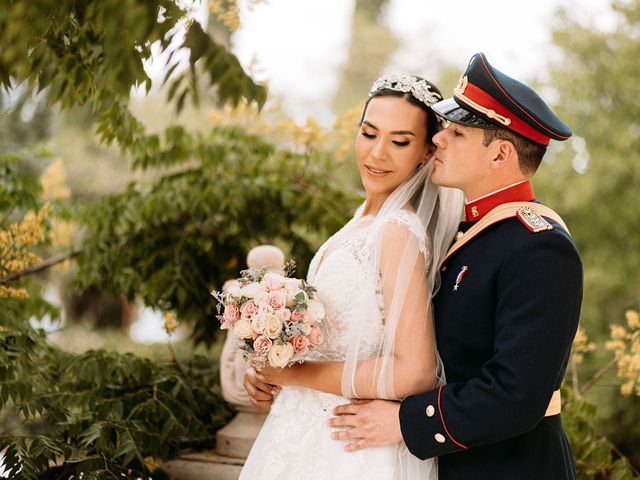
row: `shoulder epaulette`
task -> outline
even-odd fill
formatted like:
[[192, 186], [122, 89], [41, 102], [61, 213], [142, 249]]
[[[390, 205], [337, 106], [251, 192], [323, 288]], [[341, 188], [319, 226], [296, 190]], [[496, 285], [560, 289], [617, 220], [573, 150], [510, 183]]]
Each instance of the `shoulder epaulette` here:
[[543, 217], [531, 208], [527, 206], [523, 206], [517, 210], [516, 216], [531, 232], [536, 233], [548, 230], [552, 230], [553, 226]]
[[440, 267], [444, 264], [449, 257], [486, 228], [494, 224], [505, 220], [509, 218], [517, 217], [532, 233], [554, 229], [553, 226], [545, 219], [548, 218], [555, 222], [569, 234], [569, 231], [561, 217], [551, 209], [543, 205], [532, 202], [513, 202], [502, 204], [495, 208], [475, 224], [467, 231], [460, 235], [456, 235], [455, 241], [441, 261]]

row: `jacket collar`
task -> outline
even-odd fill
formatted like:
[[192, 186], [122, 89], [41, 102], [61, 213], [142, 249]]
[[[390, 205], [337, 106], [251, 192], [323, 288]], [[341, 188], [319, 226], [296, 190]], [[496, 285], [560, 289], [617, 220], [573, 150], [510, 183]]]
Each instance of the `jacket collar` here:
[[530, 181], [524, 181], [512, 185], [483, 196], [469, 203], [465, 204], [465, 213], [464, 222], [474, 222], [479, 220], [496, 207], [504, 203], [510, 202], [533, 201], [535, 197]]

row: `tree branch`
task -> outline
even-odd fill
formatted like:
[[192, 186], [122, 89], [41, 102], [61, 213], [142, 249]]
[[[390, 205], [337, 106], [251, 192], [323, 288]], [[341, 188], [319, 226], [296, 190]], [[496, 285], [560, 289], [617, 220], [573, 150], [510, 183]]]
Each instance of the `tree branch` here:
[[13, 205], [5, 212], [1, 220], [0, 221], [0, 226], [3, 226], [8, 219], [12, 213], [15, 207], [15, 205]]
[[585, 384], [580, 387], [579, 392], [581, 394], [583, 394], [592, 386], [606, 373], [616, 364], [616, 360], [614, 356], [606, 365], [605, 365], [598, 370]]
[[43, 271], [55, 265], [63, 262], [78, 255], [81, 250], [76, 250], [63, 255], [51, 258], [38, 265], [11, 274], [6, 277], [0, 279], [0, 285], [5, 285], [22, 277]]

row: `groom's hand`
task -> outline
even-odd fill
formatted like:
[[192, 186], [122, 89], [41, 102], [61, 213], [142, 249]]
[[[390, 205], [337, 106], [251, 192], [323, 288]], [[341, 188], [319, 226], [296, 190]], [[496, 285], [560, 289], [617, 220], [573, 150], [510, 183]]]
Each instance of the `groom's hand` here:
[[245, 371], [243, 384], [249, 396], [251, 402], [255, 409], [259, 411], [268, 410], [273, 402], [274, 398], [273, 394], [276, 390], [276, 387], [260, 380], [256, 377], [256, 373], [253, 368], [250, 368]]
[[333, 413], [337, 416], [329, 419], [329, 427], [347, 428], [347, 430], [332, 433], [332, 438], [338, 440], [354, 440], [345, 447], [345, 451], [352, 452], [368, 448], [386, 446], [399, 443], [403, 440], [400, 427], [399, 415], [400, 403], [392, 401], [378, 400], [353, 400], [351, 404], [343, 405], [336, 407]]

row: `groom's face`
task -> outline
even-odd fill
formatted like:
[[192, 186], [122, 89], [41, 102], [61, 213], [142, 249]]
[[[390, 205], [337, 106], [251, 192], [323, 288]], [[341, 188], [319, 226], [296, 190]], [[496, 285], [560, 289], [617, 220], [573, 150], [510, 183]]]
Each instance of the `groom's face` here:
[[450, 123], [448, 127], [434, 135], [433, 141], [437, 148], [433, 158], [434, 168], [432, 175], [432, 181], [438, 185], [462, 189], [465, 193], [484, 179], [488, 173], [488, 166], [491, 162], [491, 153], [484, 143], [484, 130], [454, 123]]

